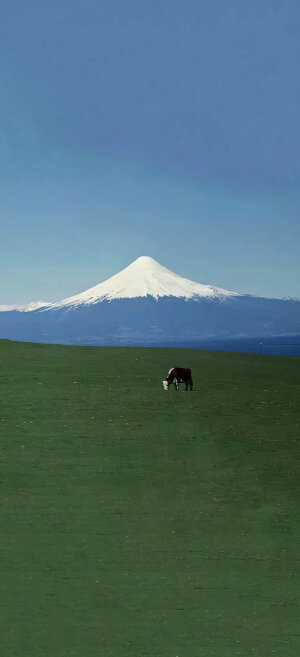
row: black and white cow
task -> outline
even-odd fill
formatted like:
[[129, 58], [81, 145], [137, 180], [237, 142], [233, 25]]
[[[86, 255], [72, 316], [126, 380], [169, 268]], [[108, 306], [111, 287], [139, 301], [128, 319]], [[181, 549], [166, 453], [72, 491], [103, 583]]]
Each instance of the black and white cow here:
[[179, 383], [185, 383], [186, 391], [189, 389], [192, 390], [193, 388], [193, 382], [191, 376], [191, 370], [188, 368], [180, 368], [176, 367], [170, 369], [166, 378], [162, 383], [165, 390], [168, 390], [169, 387], [173, 382], [177, 391], [179, 388]]

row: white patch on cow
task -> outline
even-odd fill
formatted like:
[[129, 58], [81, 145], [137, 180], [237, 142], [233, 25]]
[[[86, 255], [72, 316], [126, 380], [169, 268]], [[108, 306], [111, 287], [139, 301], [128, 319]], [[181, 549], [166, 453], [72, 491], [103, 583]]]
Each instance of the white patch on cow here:
[[174, 367], [172, 367], [169, 371], [167, 376], [169, 376], [172, 371], [173, 369], [174, 371]]
[[163, 381], [162, 381], [164, 389], [164, 390], [168, 390], [168, 382], [169, 381], [165, 380]]

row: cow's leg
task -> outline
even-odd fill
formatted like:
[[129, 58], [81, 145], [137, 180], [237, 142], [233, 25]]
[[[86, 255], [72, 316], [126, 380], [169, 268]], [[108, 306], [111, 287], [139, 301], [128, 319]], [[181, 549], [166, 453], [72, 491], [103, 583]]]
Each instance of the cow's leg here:
[[190, 386], [190, 391], [194, 390], [193, 389], [193, 382], [191, 378], [189, 382]]
[[179, 386], [178, 381], [175, 377], [174, 382], [175, 388], [178, 392]]

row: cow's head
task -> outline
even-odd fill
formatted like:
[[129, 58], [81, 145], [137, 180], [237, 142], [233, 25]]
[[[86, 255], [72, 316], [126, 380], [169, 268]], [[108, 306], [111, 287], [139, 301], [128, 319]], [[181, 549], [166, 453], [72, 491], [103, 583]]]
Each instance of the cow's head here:
[[164, 390], [168, 390], [169, 384], [168, 380], [163, 380], [162, 382], [164, 389]]

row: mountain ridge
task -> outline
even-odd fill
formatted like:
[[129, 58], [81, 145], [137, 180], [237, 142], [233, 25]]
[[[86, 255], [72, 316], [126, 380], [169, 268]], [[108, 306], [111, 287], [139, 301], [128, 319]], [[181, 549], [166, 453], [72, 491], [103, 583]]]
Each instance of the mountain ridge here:
[[300, 300], [282, 299], [272, 299], [250, 295], [243, 295], [211, 286], [206, 286], [179, 276], [148, 257], [142, 256], [116, 275], [82, 293], [55, 303], [45, 305], [41, 302], [31, 304], [27, 309], [11, 310], [0, 313], [0, 338], [37, 342], [91, 345], [126, 345], [130, 346], [177, 345], [193, 344], [204, 339], [208, 340], [300, 334]]

